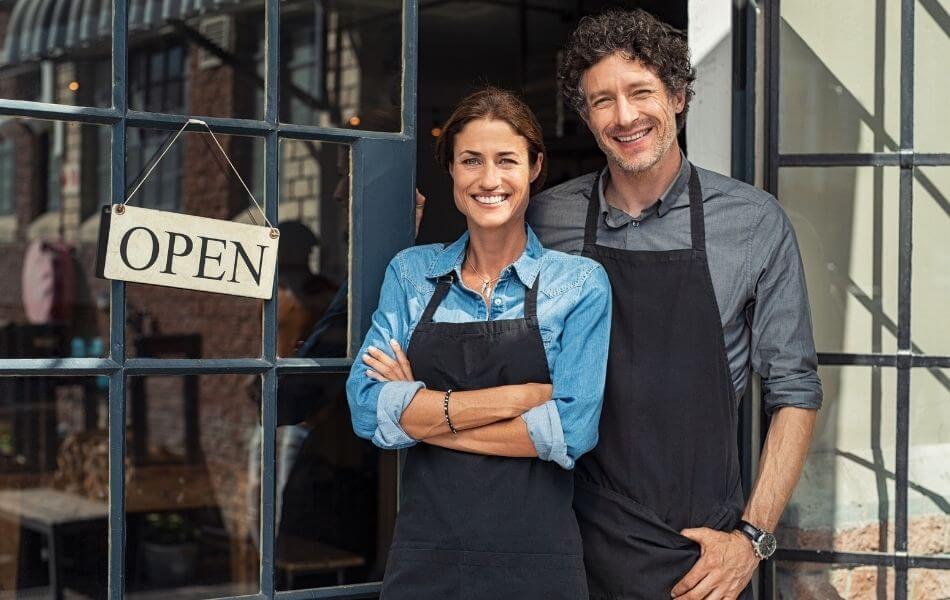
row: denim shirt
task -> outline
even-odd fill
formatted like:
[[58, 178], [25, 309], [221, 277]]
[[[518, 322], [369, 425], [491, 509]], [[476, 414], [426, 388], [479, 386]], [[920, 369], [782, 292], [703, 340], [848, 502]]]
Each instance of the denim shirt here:
[[408, 248], [395, 256], [387, 268], [377, 311], [346, 383], [353, 427], [357, 435], [387, 449], [405, 448], [417, 443], [399, 426], [402, 413], [418, 390], [425, 386], [425, 382], [379, 382], [366, 376], [367, 366], [360, 360], [370, 345], [392, 355], [388, 340], [394, 339], [407, 349], [413, 332], [433, 294], [439, 277], [454, 271], [457, 277], [434, 315], [433, 321], [454, 323], [522, 318], [525, 293], [540, 276], [537, 311], [543, 344], [553, 384], [552, 400], [521, 415], [540, 459], [552, 461], [566, 469], [572, 469], [576, 459], [596, 445], [605, 382], [611, 313], [611, 293], [607, 276], [600, 265], [592, 260], [543, 248], [533, 231], [528, 226], [526, 249], [516, 261], [503, 270], [492, 294], [490, 313], [480, 295], [461, 284], [461, 269], [468, 241], [467, 233], [450, 245], [433, 244]]

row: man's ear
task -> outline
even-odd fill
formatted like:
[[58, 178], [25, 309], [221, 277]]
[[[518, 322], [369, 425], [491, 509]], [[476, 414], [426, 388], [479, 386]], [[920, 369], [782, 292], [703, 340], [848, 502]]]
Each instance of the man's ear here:
[[531, 167], [530, 178], [530, 183], [534, 183], [540, 174], [541, 173], [544, 157], [543, 153], [539, 153], [536, 160], [534, 165]]
[[685, 87], [673, 93], [672, 97], [674, 105], [675, 113], [678, 114], [682, 113], [685, 107], [686, 100]]

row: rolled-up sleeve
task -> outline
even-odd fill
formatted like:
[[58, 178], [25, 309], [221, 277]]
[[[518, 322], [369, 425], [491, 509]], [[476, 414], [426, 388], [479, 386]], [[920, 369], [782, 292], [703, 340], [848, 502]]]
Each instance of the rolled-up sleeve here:
[[761, 209], [763, 214], [753, 234], [751, 249], [751, 274], [755, 301], [752, 310], [751, 337], [751, 366], [762, 379], [764, 409], [768, 415], [781, 407], [788, 406], [818, 410], [822, 403], [822, 390], [817, 368], [817, 357], [814, 345], [812, 325], [803, 265], [794, 231], [787, 217], [776, 201], [764, 203]]
[[600, 265], [593, 265], [582, 286], [578, 287], [576, 302], [565, 318], [561, 340], [561, 349], [553, 365], [551, 375], [553, 387], [552, 400], [527, 412], [523, 416], [539, 458], [552, 461], [566, 469], [573, 468], [577, 459], [596, 445], [605, 384], [611, 317], [611, 294], [608, 278]]
[[397, 256], [387, 269], [380, 295], [379, 305], [372, 318], [372, 324], [355, 359], [347, 381], [347, 394], [353, 428], [358, 437], [370, 440], [380, 448], [395, 449], [408, 447], [417, 443], [399, 426], [402, 413], [417, 391], [425, 385], [421, 382], [379, 382], [366, 375], [368, 368], [362, 361], [362, 357], [371, 345], [392, 355], [388, 341], [395, 339], [403, 348], [407, 347], [409, 323], [407, 299], [400, 281]]

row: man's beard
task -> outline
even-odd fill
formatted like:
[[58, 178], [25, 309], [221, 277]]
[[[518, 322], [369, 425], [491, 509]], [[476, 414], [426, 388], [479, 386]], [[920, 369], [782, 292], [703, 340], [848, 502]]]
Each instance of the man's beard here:
[[[663, 138], [658, 138], [648, 155], [638, 157], [637, 162], [631, 162], [625, 157], [619, 154], [611, 147], [607, 141], [615, 136], [616, 131], [612, 131], [606, 136], [602, 134], [595, 137], [599, 147], [609, 160], [617, 165], [625, 173], [633, 175], [645, 172], [654, 167], [673, 145], [676, 134], [672, 128], [663, 128]], [[652, 125], [654, 134], [660, 133], [660, 126], [655, 122]]]

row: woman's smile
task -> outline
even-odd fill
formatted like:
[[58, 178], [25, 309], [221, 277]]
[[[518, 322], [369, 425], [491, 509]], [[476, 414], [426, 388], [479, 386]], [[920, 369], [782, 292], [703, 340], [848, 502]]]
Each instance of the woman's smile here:
[[483, 206], [489, 207], [501, 205], [503, 202], [507, 201], [509, 194], [501, 194], [498, 193], [489, 195], [481, 194], [472, 195], [472, 198], [478, 203]]

